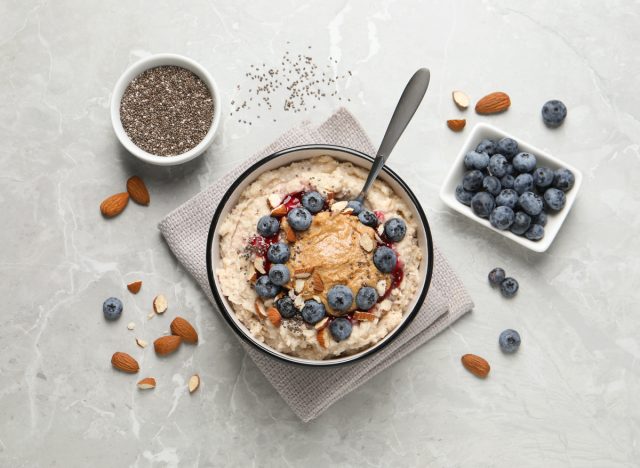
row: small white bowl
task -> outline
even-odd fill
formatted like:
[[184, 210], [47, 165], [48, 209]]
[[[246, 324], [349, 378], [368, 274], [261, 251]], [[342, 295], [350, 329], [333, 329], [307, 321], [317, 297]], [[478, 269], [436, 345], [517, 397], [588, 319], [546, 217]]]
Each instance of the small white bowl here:
[[[176, 165], [192, 160], [203, 153], [211, 144], [219, 124], [221, 113], [221, 103], [217, 85], [206, 69], [196, 62], [184, 56], [173, 54], [157, 54], [142, 59], [128, 67], [116, 83], [111, 100], [111, 117], [113, 128], [119, 140], [126, 149], [135, 156], [144, 161], [152, 164], [165, 166]], [[178, 66], [189, 70], [196, 74], [207, 86], [213, 99], [214, 111], [212, 125], [203, 139], [197, 146], [182, 154], [174, 156], [160, 156], [149, 153], [138, 147], [130, 140], [123, 127], [120, 117], [120, 105], [122, 97], [129, 83], [142, 72], [160, 66]]]
[[[440, 197], [444, 203], [452, 209], [494, 231], [535, 252], [543, 252], [547, 250], [555, 238], [575, 201], [583, 180], [582, 172], [573, 166], [562, 161], [518, 138], [504, 132], [493, 126], [483, 123], [478, 123], [473, 129], [462, 147], [449, 172], [440, 191]], [[497, 140], [506, 137], [511, 138], [517, 141], [519, 146], [519, 151], [528, 152], [536, 156], [538, 166], [544, 166], [553, 169], [565, 168], [571, 170], [575, 177], [575, 183], [572, 189], [566, 193], [566, 203], [564, 208], [556, 213], [548, 212], [548, 219], [543, 239], [534, 242], [522, 236], [515, 235], [508, 230], [502, 231], [492, 227], [488, 219], [481, 218], [475, 215], [469, 207], [459, 202], [455, 196], [455, 188], [461, 183], [463, 175], [467, 170], [464, 165], [464, 157], [467, 152], [475, 149], [482, 139], [487, 138]]]

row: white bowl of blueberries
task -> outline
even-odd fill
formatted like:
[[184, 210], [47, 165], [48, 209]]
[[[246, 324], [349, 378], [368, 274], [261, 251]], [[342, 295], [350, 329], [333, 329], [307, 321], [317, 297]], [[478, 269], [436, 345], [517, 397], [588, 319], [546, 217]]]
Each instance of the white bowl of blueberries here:
[[488, 124], [480, 123], [475, 126], [461, 150], [441, 189], [440, 195], [445, 204], [454, 210], [535, 252], [543, 252], [547, 250], [558, 233], [572, 206], [582, 183], [582, 173], [574, 167]]

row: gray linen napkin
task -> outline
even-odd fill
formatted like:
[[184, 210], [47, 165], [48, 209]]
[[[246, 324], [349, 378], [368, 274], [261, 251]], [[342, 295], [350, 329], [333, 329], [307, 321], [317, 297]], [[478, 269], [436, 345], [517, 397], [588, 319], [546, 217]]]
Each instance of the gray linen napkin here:
[[[434, 267], [431, 285], [425, 302], [411, 324], [393, 342], [371, 357], [348, 366], [318, 369], [290, 365], [272, 358], [242, 342], [243, 347], [268, 380], [297, 415], [306, 422], [315, 418], [336, 401], [436, 335], [474, 307], [473, 303], [465, 288], [437, 248], [434, 252]], [[363, 130], [353, 116], [344, 109], [340, 109], [318, 128], [306, 123], [289, 131], [211, 186], [169, 214], [158, 226], [173, 253], [195, 279], [217, 309], [208, 283], [206, 267], [206, 243], [211, 220], [218, 203], [230, 184], [247, 168], [258, 160], [278, 150], [303, 144], [322, 143], [351, 147], [367, 154], [374, 154], [375, 150]]]

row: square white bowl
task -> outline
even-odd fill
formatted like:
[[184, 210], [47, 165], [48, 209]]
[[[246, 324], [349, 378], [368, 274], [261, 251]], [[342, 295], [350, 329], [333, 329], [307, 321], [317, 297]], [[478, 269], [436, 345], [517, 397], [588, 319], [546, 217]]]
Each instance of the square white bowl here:
[[[440, 196], [443, 202], [452, 209], [494, 231], [535, 252], [543, 252], [547, 250], [555, 238], [575, 201], [577, 195], [582, 184], [583, 176], [582, 172], [573, 166], [564, 162], [516, 137], [509, 134], [491, 125], [483, 123], [478, 123], [469, 134], [445, 180], [440, 192]], [[459, 202], [455, 196], [455, 188], [461, 183], [463, 175], [467, 170], [464, 165], [464, 157], [467, 152], [475, 149], [482, 139], [487, 138], [497, 140], [506, 137], [511, 138], [518, 142], [520, 152], [528, 152], [536, 156], [538, 166], [544, 166], [553, 169], [566, 168], [573, 172], [575, 179], [575, 183], [572, 189], [566, 193], [566, 203], [564, 208], [556, 213], [548, 212], [548, 219], [543, 239], [534, 242], [522, 236], [515, 235], [508, 230], [502, 231], [495, 228], [491, 225], [488, 219], [480, 218], [473, 213], [470, 207]]]

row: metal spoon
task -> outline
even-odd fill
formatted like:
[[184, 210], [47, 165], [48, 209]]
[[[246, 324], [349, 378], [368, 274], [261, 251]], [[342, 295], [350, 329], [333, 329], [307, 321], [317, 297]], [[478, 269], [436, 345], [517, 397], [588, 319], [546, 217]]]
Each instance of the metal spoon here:
[[412, 77], [406, 86], [399, 100], [393, 115], [390, 121], [366, 181], [360, 194], [353, 200], [361, 205], [368, 191], [384, 165], [394, 147], [412, 118], [420, 104], [427, 90], [430, 80], [430, 71], [426, 68], [420, 68]]

